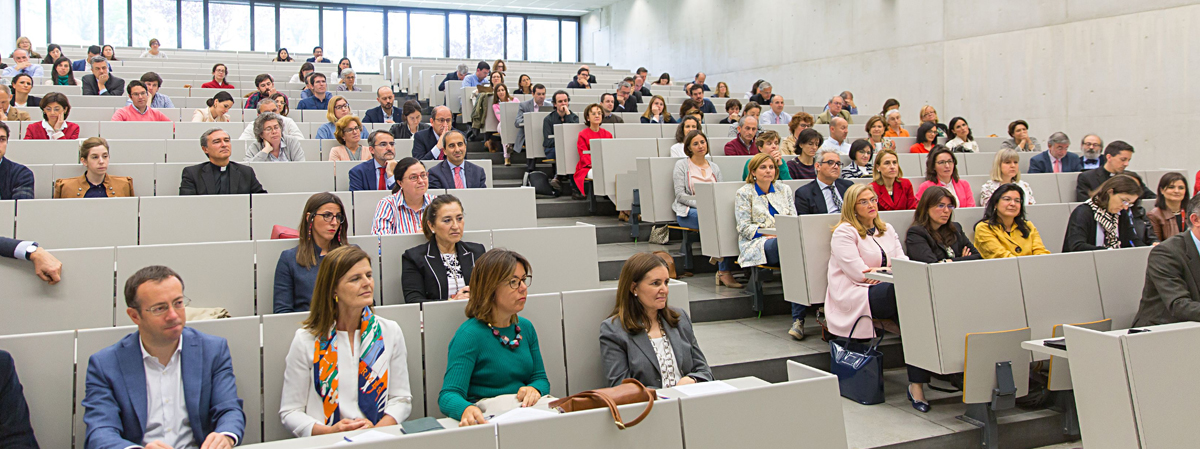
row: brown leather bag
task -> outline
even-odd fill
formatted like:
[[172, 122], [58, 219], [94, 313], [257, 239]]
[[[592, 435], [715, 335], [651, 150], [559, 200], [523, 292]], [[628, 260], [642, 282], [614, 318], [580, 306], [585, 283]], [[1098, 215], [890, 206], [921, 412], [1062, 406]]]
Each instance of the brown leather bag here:
[[674, 258], [669, 252], [658, 250], [660, 251], [654, 251], [653, 254], [664, 260], [667, 266], [670, 279], [678, 279], [677, 273], [676, 271]]
[[[619, 386], [586, 391], [549, 403], [549, 407], [563, 413], [608, 407], [617, 427], [622, 430], [636, 425], [648, 416], [653, 406], [656, 396], [655, 390], [646, 387], [638, 379], [625, 379]], [[623, 422], [617, 407], [621, 405], [631, 404], [647, 402], [645, 409], [638, 417], [628, 422]]]

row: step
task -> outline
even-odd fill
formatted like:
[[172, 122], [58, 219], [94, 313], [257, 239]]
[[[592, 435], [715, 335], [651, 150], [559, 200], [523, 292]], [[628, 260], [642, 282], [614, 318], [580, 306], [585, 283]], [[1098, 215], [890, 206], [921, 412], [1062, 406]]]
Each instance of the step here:
[[536, 200], [537, 214], [537, 218], [578, 217], [594, 215], [609, 216], [616, 216], [615, 206], [610, 202], [598, 200], [595, 213], [589, 213], [588, 208], [588, 202], [585, 200], [575, 200], [568, 196], [561, 196], [556, 198], [540, 198]]
[[[565, 226], [572, 226], [579, 222], [596, 225], [597, 241], [598, 245], [617, 243], [633, 243], [634, 239], [630, 236], [630, 227], [628, 223], [619, 221], [616, 216], [588, 216], [545, 218], [538, 218], [538, 227]], [[640, 234], [637, 241], [645, 242], [649, 236], [649, 226], [642, 225], [640, 229]], [[678, 242], [673, 244], [678, 250]]]

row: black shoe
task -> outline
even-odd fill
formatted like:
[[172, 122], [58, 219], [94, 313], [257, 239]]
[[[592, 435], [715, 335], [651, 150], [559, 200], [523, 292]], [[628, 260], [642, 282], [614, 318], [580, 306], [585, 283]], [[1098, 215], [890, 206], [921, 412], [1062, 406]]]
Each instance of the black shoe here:
[[573, 190], [571, 196], [573, 200], [585, 200], [586, 198], [585, 196], [577, 191]]
[[931, 407], [929, 403], [921, 401], [916, 401], [913, 397], [910, 389], [907, 393], [908, 399], [912, 405], [913, 408], [923, 413], [928, 413]]
[[553, 189], [560, 192], [562, 191], [562, 187], [561, 183], [558, 179], [554, 178], [552, 178], [549, 182], [552, 189]]

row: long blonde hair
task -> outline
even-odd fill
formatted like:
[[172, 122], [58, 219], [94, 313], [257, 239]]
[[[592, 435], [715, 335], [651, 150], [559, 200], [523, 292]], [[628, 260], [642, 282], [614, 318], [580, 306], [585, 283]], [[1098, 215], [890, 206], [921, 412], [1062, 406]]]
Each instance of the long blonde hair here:
[[[863, 192], [870, 192], [875, 195], [869, 184], [855, 184], [847, 189], [843, 202], [840, 221], [835, 227], [839, 226], [843, 223], [849, 223], [856, 229], [860, 237], [866, 239], [868, 228], [863, 226], [858, 218], [856, 208], [859, 197]], [[887, 229], [887, 224], [880, 219], [878, 214], [872, 223], [876, 230], [876, 236], [882, 236]]]
[[1002, 149], [997, 153], [992, 165], [990, 173], [990, 179], [1002, 184], [1007, 183], [1015, 183], [1020, 181], [1020, 171], [1018, 168], [1016, 175], [1010, 180], [1001, 179], [1002, 175], [1000, 167], [1002, 163], [1013, 161], [1020, 162], [1020, 157], [1014, 149]]

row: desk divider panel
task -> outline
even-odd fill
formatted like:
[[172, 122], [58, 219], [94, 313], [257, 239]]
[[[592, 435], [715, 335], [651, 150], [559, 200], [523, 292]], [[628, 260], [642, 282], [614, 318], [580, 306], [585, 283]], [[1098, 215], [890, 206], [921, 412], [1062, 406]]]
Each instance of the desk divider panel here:
[[[187, 165], [193, 165], [208, 161], [207, 157], [199, 143], [199, 139], [169, 140], [165, 141], [166, 153], [166, 162], [171, 163], [187, 163]], [[240, 129], [237, 133], [230, 134], [231, 139], [235, 139], [241, 135]], [[231, 142], [233, 148], [241, 147], [241, 151], [244, 151], [244, 143], [239, 145], [235, 145]], [[231, 153], [231, 158], [234, 158], [237, 153]]]
[[183, 243], [199, 243], [250, 240], [250, 194], [241, 195], [219, 195], [172, 197], [140, 197], [140, 241], [142, 245]]
[[392, 195], [391, 190], [369, 190], [352, 192], [355, 213], [353, 219], [353, 230], [352, 235], [371, 235], [374, 218], [379, 203], [384, 197]]
[[599, 288], [598, 256], [595, 229], [594, 225], [580, 223], [575, 226], [514, 229], [499, 229], [492, 231], [493, 248], [503, 248], [518, 252], [529, 260], [536, 280], [529, 289], [529, 294]]
[[72, 140], [14, 140], [9, 143], [5, 158], [27, 166], [37, 164], [77, 164], [79, 160], [78, 156], [79, 146], [78, 141]]
[[1131, 384], [1126, 372], [1126, 354], [1120, 336], [1073, 326], [1064, 326], [1064, 334], [1069, 342], [1069, 355], [1072, 368], [1072, 383], [1076, 392], [1075, 397], [1081, 433], [1088, 438], [1088, 449], [1119, 449], [1140, 448], [1139, 431], [1135, 419], [1133, 399], [1129, 393]]
[[385, 292], [381, 303], [387, 305], [406, 304], [401, 278], [403, 253], [407, 250], [416, 246], [428, 243], [423, 234], [379, 235], [381, 260], [379, 273], [389, 272], [395, 275], [387, 276], [376, 282]]
[[[1029, 184], [1033, 195], [1037, 204], [1051, 204], [1067, 202], [1062, 200], [1061, 196], [1061, 192], [1058, 187], [1058, 176], [1055, 174], [1023, 174], [1020, 179]], [[978, 204], [979, 208], [986, 205]], [[1069, 200], [1073, 200], [1073, 195]]]
[[[1099, 285], [1090, 274], [1095, 272], [1095, 260], [1090, 252], [1069, 253], [1017, 258], [1022, 292], [1024, 299], [1027, 319], [1032, 339], [1051, 338], [1055, 325], [1096, 321], [1104, 318]], [[1064, 270], [1067, 266], [1074, 275], [1070, 276], [1072, 282], [1063, 282]], [[1049, 357], [1034, 353], [1035, 358], [1040, 361]]]
[[614, 124], [614, 129], [613, 133], [615, 138], [625, 139], [628, 138], [659, 138], [664, 137], [662, 125], [654, 123], [650, 124], [641, 124], [639, 118], [637, 123], [631, 122]]
[[175, 122], [124, 122], [102, 121], [100, 125], [100, 136], [109, 139], [160, 139], [167, 140], [175, 138], [174, 126]]
[[257, 316], [188, 322], [187, 326], [206, 334], [226, 338], [229, 348], [236, 380], [238, 395], [243, 401], [246, 424], [242, 444], [250, 444], [262, 441], [262, 416], [259, 412], [263, 410], [262, 393], [262, 370], [260, 348], [252, 342], [261, 341], [261, 318]]
[[1193, 417], [1200, 411], [1200, 391], [1184, 379], [1200, 371], [1200, 359], [1181, 354], [1179, 348], [1196, 348], [1200, 342], [1200, 328], [1157, 329], [1153, 332], [1121, 336], [1126, 356], [1126, 367], [1139, 432], [1144, 448], [1179, 447], [1189, 447], [1200, 435], [1200, 429], [1194, 423]]
[[[110, 155], [113, 159], [122, 163], [162, 163], [166, 161], [166, 140], [146, 139], [107, 139], [110, 146]], [[116, 148], [116, 153], [111, 151]]]
[[1095, 258], [1095, 270], [1099, 285], [1099, 294], [1104, 318], [1112, 319], [1112, 329], [1126, 329], [1132, 326], [1141, 301], [1147, 262], [1153, 247], [1139, 247], [1111, 250], [1096, 251], [1088, 252]]
[[831, 254], [832, 229], [840, 220], [841, 214], [820, 214], [816, 215], [800, 215], [801, 249], [805, 264], [806, 275], [808, 282], [808, 305], [825, 303], [828, 281], [829, 261]]
[[657, 139], [658, 145], [658, 157], [671, 157], [670, 150], [672, 146], [676, 143], [674, 136], [675, 132], [673, 128], [669, 135], [669, 137], [665, 137]]
[[[135, 197], [120, 198], [83, 198], [36, 200], [21, 200], [15, 237], [24, 240], [33, 240], [47, 248], [79, 248], [105, 246], [136, 245], [138, 241], [138, 209], [139, 199]], [[86, 217], [90, 224], [82, 226], [72, 220], [64, 220], [65, 217]]]
[[[269, 194], [251, 194], [252, 226], [251, 238], [258, 240], [270, 239], [273, 227], [278, 225], [298, 230], [300, 222], [304, 219], [304, 207], [310, 197], [317, 193], [273, 193]], [[339, 198], [343, 205], [343, 214], [347, 217], [353, 217], [353, 205], [351, 192], [331, 192]], [[353, 228], [348, 223], [347, 232], [352, 234]]]
[[[990, 180], [990, 175], [960, 175], [960, 180], [966, 182], [970, 185], [975, 203], [978, 205], [983, 184]], [[920, 183], [914, 183], [914, 189], [918, 188]]]
[[[263, 420], [263, 441], [273, 441], [295, 438], [282, 424], [279, 413], [282, 399], [283, 375], [286, 364], [286, 358], [297, 331], [308, 316], [308, 311], [283, 314], [270, 314], [261, 316], [262, 324]], [[410, 344], [406, 338], [406, 346]]]
[[924, 175], [925, 168], [924, 159], [922, 158], [923, 154], [903, 153], [897, 153], [898, 160], [901, 170], [907, 177], [922, 176]]
[[153, 192], [153, 196], [160, 197], [171, 197], [180, 196], [180, 189], [182, 181], [182, 172], [185, 168], [205, 161], [198, 162], [174, 162], [154, 165], [155, 188]]
[[274, 313], [274, 284], [276, 271], [281, 253], [298, 245], [299, 239], [278, 239], [274, 240], [264, 239], [255, 240], [256, 282], [256, 315], [266, 315]]
[[934, 264], [929, 266], [932, 301], [942, 361], [942, 368], [945, 373], [963, 372], [966, 334], [1004, 331], [1026, 327], [1027, 323], [1019, 282], [1013, 282], [1019, 275], [1019, 268], [1016, 259], [993, 259], [945, 264]]
[[637, 162], [637, 170], [639, 194], [642, 221], [653, 223], [668, 223], [676, 221], [677, 217], [671, 207], [675, 199], [673, 177], [674, 165], [682, 158], [638, 157]]
[[[718, 166], [722, 173], [722, 178], [723, 182], [737, 182], [745, 184], [745, 179], [742, 174], [751, 156], [723, 156], [724, 153], [721, 147], [715, 147], [717, 156], [711, 156], [710, 161]], [[710, 149], [715, 148], [710, 145]]]
[[517, 188], [487, 189], [453, 189], [446, 191], [429, 192], [435, 195], [448, 193], [458, 198], [462, 204], [465, 220], [465, 227], [467, 231], [518, 228], [537, 228], [537, 214], [534, 187], [519, 187]]
[[706, 256], [715, 257], [738, 256], [740, 252], [738, 245], [738, 237], [734, 215], [734, 199], [737, 190], [745, 184], [744, 182], [722, 182], [720, 183], [699, 183], [694, 185], [696, 196], [701, 238], [701, 253]]
[[[145, 163], [124, 163], [120, 164], [109, 164], [107, 174], [118, 176], [126, 176], [131, 177], [135, 196], [154, 196], [155, 184], [155, 164]], [[68, 178], [75, 178], [83, 175], [85, 168], [79, 164], [55, 164], [52, 169], [53, 175], [47, 183], [53, 189], [53, 180]], [[81, 198], [84, 192], [74, 192], [79, 193]]]
[[1073, 172], [1071, 173], [1060, 173], [1055, 175], [1057, 180], [1060, 193], [1060, 202], [1072, 202], [1076, 201], [1076, 194], [1077, 180], [1080, 173]]
[[[525, 114], [525, 125], [524, 123], [526, 142], [526, 158], [541, 158], [545, 157], [545, 153], [543, 145], [543, 126], [545, 118], [550, 112], [532, 112]], [[553, 131], [551, 133], [553, 137]]]
[[[70, 448], [72, 440], [74, 393], [68, 386], [74, 384], [75, 354], [75, 330], [61, 331], [0, 337], [0, 348], [11, 354], [21, 386], [28, 408], [29, 420], [40, 447]], [[4, 414], [15, 413], [15, 410], [5, 410]]]
[[561, 293], [556, 293], [529, 294], [524, 308], [520, 315], [530, 321], [533, 325], [538, 337], [539, 346], [545, 371], [551, 388], [550, 394], [559, 398], [568, 396], [567, 389], [567, 370], [564, 345], [564, 336]]
[[[153, 265], [165, 265], [178, 272], [184, 283], [186, 294], [195, 308], [224, 307], [235, 317], [254, 315], [256, 310], [254, 293], [255, 273], [254, 267], [255, 245], [253, 241], [206, 243], [179, 245], [149, 245], [116, 247], [118, 286], [123, 286], [127, 279], [139, 269]], [[114, 311], [114, 323], [126, 323], [124, 297], [119, 295]]]
[[[678, 400], [682, 418], [684, 439], [689, 449], [713, 449], [745, 446], [752, 439], [754, 447], [784, 447], [795, 444], [796, 435], [805, 435], [805, 446], [825, 448], [847, 448], [845, 424], [842, 413], [838, 413], [843, 404], [835, 376], [826, 376], [697, 397], [684, 397]], [[736, 410], [754, 410], [789, 411], [786, 413], [730, 413]], [[785, 428], [790, 430], [784, 433], [776, 430]], [[795, 404], [806, 404], [797, 408]]]
[[349, 174], [351, 169], [363, 162], [361, 161], [336, 161], [334, 169], [335, 175], [335, 191], [349, 192], [350, 181]]
[[[30, 262], [6, 258], [0, 259], [0, 285], [4, 286], [4, 295], [0, 295], [0, 306], [5, 312], [0, 318], [0, 334], [14, 334], [103, 327], [112, 327], [114, 247], [60, 250], [53, 248], [53, 255], [69, 270], [58, 284], [50, 286], [31, 273]], [[60, 314], [51, 320], [41, 319], [47, 310], [62, 310], [71, 312]]]
[[15, 214], [16, 200], [0, 200], [0, 234], [15, 235]]
[[52, 182], [40, 183], [35, 181], [39, 179], [44, 180], [50, 179], [53, 175], [53, 169], [54, 165], [50, 164], [31, 164], [26, 166], [33, 174], [35, 180], [34, 193], [34, 199], [52, 199]]
[[804, 255], [802, 249], [801, 235], [802, 231], [800, 217], [796, 216], [779, 215], [775, 216], [778, 243], [781, 250], [779, 254], [780, 262], [780, 269], [785, 301], [801, 304], [811, 304], [813, 299], [809, 296], [807, 274]]
[[938, 331], [930, 286], [929, 265], [922, 262], [895, 260], [893, 264], [894, 285], [896, 290], [897, 306], [900, 321], [904, 323], [904, 338], [909, 344], [903, 346], [905, 363], [937, 373], [946, 373], [941, 364], [941, 352], [938, 343]]
[[657, 155], [657, 143], [655, 139], [649, 138], [637, 139], [598, 139], [593, 142], [591, 150], [594, 183], [593, 190], [596, 196], [606, 195], [612, 197], [616, 197], [616, 175], [636, 170], [636, 158], [643, 157], [653, 157]]
[[445, 417], [439, 406], [439, 399], [448, 362], [448, 353], [449, 345], [458, 329], [466, 320], [464, 312], [466, 301], [437, 301], [422, 303], [422, 314], [424, 337], [425, 368], [426, 416], [437, 418]]
[[[570, 441], [569, 446], [576, 449], [602, 449], [606, 448], [683, 449], [683, 436], [681, 432], [681, 416], [679, 412], [680, 400], [659, 400], [654, 403], [651, 413], [635, 427], [620, 429], [614, 425], [612, 414], [606, 407], [555, 416], [546, 419], [500, 424], [496, 428], [497, 440], [501, 447], [523, 447], [542, 448], [563, 447], [563, 442]], [[646, 403], [638, 403], [618, 407], [623, 420], [631, 420], [645, 410]]]
[[518, 131], [515, 122], [519, 110], [520, 102], [500, 103], [500, 134], [503, 145], [515, 145]]
[[1037, 229], [1045, 247], [1053, 253], [1061, 253], [1065, 236], [1068, 218], [1074, 208], [1064, 203], [1056, 204], [1037, 204], [1026, 207], [1026, 219], [1034, 224]]
[[265, 190], [272, 193], [317, 192], [331, 191], [335, 189], [334, 176], [334, 164], [330, 162], [289, 162], [285, 163], [271, 162], [255, 162], [245, 164], [254, 169], [257, 178]]
[[421, 306], [417, 304], [404, 304], [406, 305], [378, 306], [373, 309], [378, 316], [394, 321], [400, 326], [405, 343], [408, 373], [409, 387], [412, 397], [412, 409], [409, 416], [405, 420], [419, 419], [426, 416], [424, 407], [426, 398], [423, 379], [424, 373], [423, 367], [424, 359], [421, 330]]

